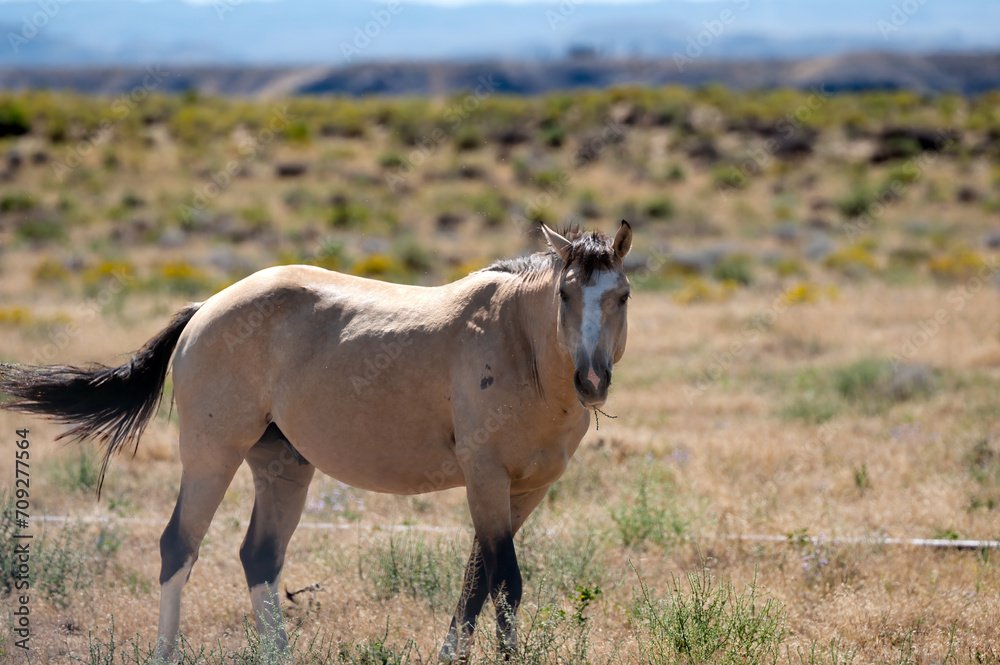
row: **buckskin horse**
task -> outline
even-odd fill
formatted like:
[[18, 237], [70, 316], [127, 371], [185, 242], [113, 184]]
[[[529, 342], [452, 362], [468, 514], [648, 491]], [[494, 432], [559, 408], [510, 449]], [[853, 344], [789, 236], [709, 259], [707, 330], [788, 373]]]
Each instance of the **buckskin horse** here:
[[516, 646], [516, 616], [523, 588], [512, 538], [565, 469], [590, 424], [590, 410], [605, 404], [615, 364], [625, 351], [629, 286], [622, 261], [631, 247], [632, 229], [624, 219], [613, 239], [598, 232], [560, 234], [541, 226], [549, 250], [526, 257], [502, 260], [453, 283], [435, 287], [388, 284], [307, 266], [274, 267], [257, 272], [200, 303], [186, 306], [121, 367], [0, 365], [0, 390], [15, 398], [3, 408], [46, 416], [73, 427], [60, 436], [78, 439], [99, 438], [106, 444], [100, 483], [113, 453], [136, 444], [158, 405], [172, 355], [182, 474], [176, 506], [160, 540], [161, 562], [157, 655], [165, 661], [176, 656], [182, 592], [211, 521], [240, 464], [246, 462], [254, 475], [255, 503], [240, 554], [259, 631], [268, 631], [285, 651], [288, 645], [277, 593], [286, 547], [300, 518], [315, 468], [353, 487], [379, 492], [412, 494], [465, 486], [475, 534], [462, 591], [439, 657], [446, 661], [467, 659], [477, 617], [488, 595], [497, 607], [497, 629], [502, 647]]

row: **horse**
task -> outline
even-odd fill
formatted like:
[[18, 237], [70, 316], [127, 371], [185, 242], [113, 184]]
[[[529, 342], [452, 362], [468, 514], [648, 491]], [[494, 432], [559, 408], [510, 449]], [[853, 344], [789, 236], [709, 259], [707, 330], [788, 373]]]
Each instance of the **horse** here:
[[259, 271], [203, 301], [182, 307], [166, 327], [119, 367], [0, 364], [0, 390], [15, 398], [2, 406], [74, 426], [59, 437], [103, 440], [105, 448], [98, 493], [113, 454], [137, 443], [159, 404], [171, 358], [182, 471], [177, 503], [161, 537], [160, 601], [156, 654], [164, 663], [176, 657], [182, 592], [212, 519], [239, 466], [245, 462], [253, 473], [255, 496], [251, 519], [239, 552], [259, 632], [269, 631], [285, 654], [289, 648], [277, 591], [287, 546], [299, 522], [315, 470], [364, 490], [407, 495], [464, 486], [475, 532], [459, 600], [439, 654], [442, 661], [467, 660], [478, 615], [488, 596], [494, 601], [500, 648], [517, 648], [516, 617], [523, 590], [513, 538], [566, 467], [590, 425], [590, 410], [605, 405], [614, 367], [626, 349], [629, 284], [623, 264], [632, 242], [632, 227], [623, 219], [613, 239], [597, 231], [560, 233], [541, 225], [548, 250], [523, 257], [500, 260], [455, 282], [433, 287], [391, 284], [306, 266], [280, 266]]

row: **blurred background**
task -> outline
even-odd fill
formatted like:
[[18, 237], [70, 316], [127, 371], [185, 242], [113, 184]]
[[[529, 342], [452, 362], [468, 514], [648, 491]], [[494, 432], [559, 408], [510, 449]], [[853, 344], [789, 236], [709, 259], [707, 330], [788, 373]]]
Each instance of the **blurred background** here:
[[[306, 263], [383, 280], [431, 286], [462, 277], [497, 258], [541, 250], [537, 223], [614, 230], [623, 217], [632, 224], [630, 338], [600, 430], [594, 428], [518, 544], [538, 631], [536, 662], [724, 662], [708, 634], [676, 640], [665, 617], [701, 612], [684, 573], [710, 570], [709, 586], [734, 598], [750, 583], [771, 611], [716, 615], [724, 634], [748, 636], [741, 662], [856, 663], [998, 662], [1000, 585], [990, 548], [928, 550], [871, 544], [864, 537], [995, 540], [1000, 536], [1000, 264], [1000, 4], [973, 0], [727, 0], [640, 2], [417, 2], [35, 0], [0, 3], [0, 362], [120, 364], [186, 301], [201, 300], [265, 266]], [[392, 497], [355, 490], [326, 477], [316, 479], [285, 573], [296, 629], [327, 640], [339, 662], [403, 662], [406, 645], [431, 655], [450, 614], [468, 544], [468, 518], [461, 490], [428, 497]], [[100, 453], [52, 444], [62, 427], [0, 411], [0, 428], [32, 430], [33, 511], [55, 517], [38, 561], [37, 662], [64, 663], [66, 653], [97, 662], [87, 631], [106, 639], [109, 615], [140, 646], [155, 635], [156, 541], [177, 493], [176, 411], [162, 410], [133, 459], [113, 462], [100, 503], [93, 501]], [[252, 482], [242, 470], [223, 504], [193, 575], [184, 625], [191, 640], [245, 655], [243, 578], [236, 555], [253, 500]], [[2, 477], [13, 478], [13, 454], [0, 457]]]

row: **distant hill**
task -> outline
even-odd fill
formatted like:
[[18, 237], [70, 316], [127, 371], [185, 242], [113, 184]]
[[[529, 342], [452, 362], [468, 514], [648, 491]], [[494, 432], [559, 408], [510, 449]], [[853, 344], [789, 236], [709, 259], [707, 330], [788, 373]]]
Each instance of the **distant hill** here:
[[0, 67], [135, 66], [139, 65], [340, 66], [376, 61], [477, 60], [558, 60], [571, 53], [593, 53], [606, 58], [670, 59], [678, 54], [710, 59], [796, 59], [875, 51], [901, 53], [964, 52], [1000, 48], [1000, 4], [992, 0], [906, 0], [662, 0], [628, 3], [593, 0], [564, 0], [545, 3], [494, 1], [458, 6], [401, 0], [333, 2], [329, 0], [213, 0], [196, 4], [175, 0], [17, 0], [0, 2]]
[[164, 93], [194, 90], [209, 94], [263, 97], [304, 94], [391, 95], [443, 94], [460, 90], [480, 89], [517, 94], [534, 94], [551, 90], [626, 84], [659, 85], [670, 84], [699, 85], [716, 82], [738, 89], [822, 86], [825, 90], [906, 89], [921, 92], [948, 91], [969, 94], [1000, 88], [1000, 53], [978, 54], [915, 55], [872, 53], [796, 60], [695, 61], [678, 68], [673, 59], [604, 59], [593, 57], [536, 62], [494, 60], [464, 63], [425, 62], [421, 63], [383, 62], [337, 67], [150, 66], [142, 67], [27, 68], [0, 71], [0, 89], [50, 88], [113, 95], [148, 86]]

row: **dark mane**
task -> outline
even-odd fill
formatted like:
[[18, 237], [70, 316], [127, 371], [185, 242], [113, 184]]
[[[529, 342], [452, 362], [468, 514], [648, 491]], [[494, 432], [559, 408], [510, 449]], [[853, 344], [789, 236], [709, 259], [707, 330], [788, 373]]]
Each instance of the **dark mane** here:
[[523, 275], [527, 275], [545, 271], [551, 267], [555, 260], [555, 254], [551, 250], [546, 252], [539, 252], [531, 255], [512, 258], [500, 259], [489, 266], [483, 269], [483, 271], [500, 272]]
[[[615, 266], [616, 256], [609, 236], [597, 231], [585, 232], [574, 226], [559, 233], [571, 242], [570, 259], [562, 268], [563, 272], [573, 266], [578, 266], [585, 281], [589, 281], [595, 270], [612, 270]], [[522, 275], [531, 275], [550, 269], [558, 259], [552, 249], [527, 256], [497, 260], [482, 271], [501, 272]]]

